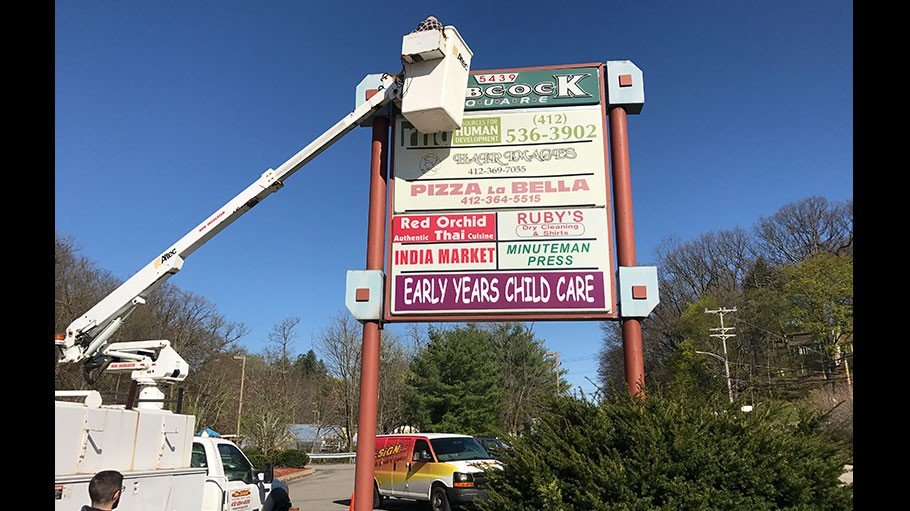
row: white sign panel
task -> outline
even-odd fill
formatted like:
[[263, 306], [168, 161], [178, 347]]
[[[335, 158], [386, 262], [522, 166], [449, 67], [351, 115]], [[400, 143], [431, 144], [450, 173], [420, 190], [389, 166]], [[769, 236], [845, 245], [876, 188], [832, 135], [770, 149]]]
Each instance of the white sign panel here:
[[600, 207], [606, 205], [603, 127], [602, 113], [599, 105], [562, 108], [557, 112], [526, 110], [466, 113], [461, 130], [432, 134], [419, 133], [399, 115], [396, 125], [394, 200], [395, 213], [424, 212], [448, 210], [481, 209], [491, 210], [521, 207], [557, 207], [561, 206]]
[[554, 209], [540, 210], [506, 211], [497, 213], [497, 236], [499, 240], [524, 240], [554, 238], [586, 238], [595, 239], [599, 237], [605, 237], [607, 222], [606, 212], [604, 208], [594, 209]]
[[609, 246], [606, 228], [606, 213], [603, 208], [585, 209], [537, 210], [497, 212], [497, 222], [500, 269], [553, 269], [557, 268], [588, 269], [599, 269], [609, 257]]

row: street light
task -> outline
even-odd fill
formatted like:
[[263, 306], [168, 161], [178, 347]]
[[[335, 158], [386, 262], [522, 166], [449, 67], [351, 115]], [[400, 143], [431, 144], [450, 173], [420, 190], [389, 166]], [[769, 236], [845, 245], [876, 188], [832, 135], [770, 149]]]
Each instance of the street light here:
[[[733, 396], [732, 387], [728, 362], [726, 357], [722, 357], [716, 354], [710, 352], [700, 351], [696, 350], [695, 353], [708, 355], [718, 359], [724, 363], [727, 382], [729, 400], [731, 404], [734, 402]], [[725, 342], [724, 343], [724, 348], [726, 348]], [[725, 350], [725, 356], [726, 354], [726, 349]]]
[[243, 398], [244, 381], [245, 371], [246, 356], [233, 356], [233, 360], [242, 360], [241, 380], [240, 385], [239, 401], [237, 419], [237, 430], [236, 434], [238, 443], [240, 440], [240, 429]]

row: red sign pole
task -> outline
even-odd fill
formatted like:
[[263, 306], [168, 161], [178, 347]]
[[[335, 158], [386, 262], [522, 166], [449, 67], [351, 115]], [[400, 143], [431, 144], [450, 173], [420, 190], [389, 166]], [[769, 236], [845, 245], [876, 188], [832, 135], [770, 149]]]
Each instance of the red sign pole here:
[[[380, 321], [368, 321], [363, 324], [362, 360], [359, 405], [358, 436], [354, 492], [354, 511], [369, 511], [373, 509], [374, 458], [376, 435], [378, 388], [380, 357]], [[384, 117], [377, 117], [373, 119], [372, 132], [372, 146], [366, 270], [382, 270], [384, 265], [385, 211], [386, 204], [387, 172], [386, 164], [389, 139], [389, 126], [388, 119]]]
[[[610, 145], [612, 168], [618, 260], [619, 266], [636, 266], [636, 259], [631, 184], [630, 162], [626, 111], [621, 107], [615, 107], [610, 110]], [[644, 369], [641, 324], [638, 318], [621, 318], [621, 323], [626, 381], [631, 395], [637, 395], [642, 392], [644, 384]]]

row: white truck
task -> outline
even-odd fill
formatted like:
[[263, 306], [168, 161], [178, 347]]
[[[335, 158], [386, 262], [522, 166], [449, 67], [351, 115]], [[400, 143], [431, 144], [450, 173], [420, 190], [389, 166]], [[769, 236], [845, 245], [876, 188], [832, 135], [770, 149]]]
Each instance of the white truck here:
[[119, 511], [285, 511], [291, 507], [286, 485], [273, 478], [272, 466], [257, 471], [236, 445], [220, 438], [194, 437], [195, 416], [164, 410], [165, 393], [158, 386], [183, 381], [189, 372], [188, 365], [167, 340], [112, 341], [115, 333], [137, 307], [146, 303], [149, 293], [181, 269], [186, 258], [254, 206], [283, 186], [284, 180], [358, 125], [368, 123], [373, 115], [391, 103], [422, 133], [457, 130], [461, 125], [471, 52], [454, 27], [442, 25], [431, 16], [402, 39], [402, 75], [369, 75], [361, 85], [367, 84], [366, 94], [358, 97], [356, 108], [279, 167], [267, 170], [252, 184], [235, 196], [67, 327], [64, 333], [54, 336], [59, 353], [58, 363], [82, 363], [86, 381], [93, 383], [103, 373], [130, 373], [133, 381], [126, 404], [105, 406], [97, 390], [60, 390], [55, 392], [55, 510], [73, 510], [88, 502], [88, 481], [100, 470], [118, 470], [125, 476]]
[[74, 510], [88, 503], [88, 484], [95, 472], [108, 469], [120, 470], [124, 477], [122, 494], [118, 510], [168, 510], [218, 511], [229, 510], [288, 511], [291, 506], [286, 484], [274, 478], [271, 463], [261, 471], [254, 467], [234, 443], [218, 437], [193, 437], [195, 417], [163, 410], [137, 408], [128, 411], [124, 405], [102, 406], [100, 395], [95, 391], [85, 391], [82, 402], [56, 401], [55, 409], [55, 510]]

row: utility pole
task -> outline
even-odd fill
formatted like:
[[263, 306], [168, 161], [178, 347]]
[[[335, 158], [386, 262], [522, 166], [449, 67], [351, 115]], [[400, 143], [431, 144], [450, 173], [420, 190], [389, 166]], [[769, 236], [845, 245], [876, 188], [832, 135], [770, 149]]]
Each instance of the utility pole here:
[[556, 394], [558, 397], [560, 390], [560, 384], [559, 380], [560, 376], [559, 371], [559, 353], [554, 351], [547, 351], [546, 355], [555, 359], [555, 382]]
[[735, 327], [724, 327], [724, 314], [737, 312], [736, 308], [729, 309], [722, 307], [722, 308], [713, 310], [705, 309], [705, 314], [717, 314], [720, 319], [720, 328], [710, 328], [709, 330], [716, 333], [710, 334], [711, 337], [721, 338], [722, 342], [724, 354], [723, 361], [724, 361], [726, 377], [727, 381], [728, 393], [730, 403], [734, 402], [730, 373], [726, 340], [735, 336], [735, 334], [726, 333], [735, 329]]
[[238, 445], [240, 442], [240, 434], [241, 418], [243, 399], [243, 394], [245, 374], [245, 367], [247, 356], [234, 356], [233, 359], [236, 360], [242, 360], [242, 365], [240, 385], [239, 398], [237, 418], [237, 433], [236, 431]]

